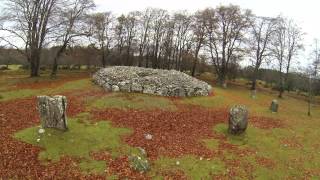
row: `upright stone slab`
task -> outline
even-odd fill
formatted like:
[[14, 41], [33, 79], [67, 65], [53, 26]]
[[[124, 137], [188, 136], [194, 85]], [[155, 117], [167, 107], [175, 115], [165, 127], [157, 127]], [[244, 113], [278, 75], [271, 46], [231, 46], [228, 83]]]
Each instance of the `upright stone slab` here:
[[67, 119], [66, 114], [67, 100], [65, 96], [61, 96], [57, 95], [52, 97], [46, 96], [39, 96], [37, 97], [38, 101], [38, 108], [40, 115], [40, 117], [43, 128], [53, 128], [65, 131], [65, 130], [69, 129], [67, 127]]
[[271, 104], [270, 109], [273, 113], [277, 113], [278, 111], [278, 109], [279, 105], [277, 100], [273, 100]]
[[247, 128], [248, 120], [248, 111], [246, 107], [241, 105], [236, 105], [230, 109], [229, 116], [229, 125], [228, 132], [235, 135], [243, 133]]

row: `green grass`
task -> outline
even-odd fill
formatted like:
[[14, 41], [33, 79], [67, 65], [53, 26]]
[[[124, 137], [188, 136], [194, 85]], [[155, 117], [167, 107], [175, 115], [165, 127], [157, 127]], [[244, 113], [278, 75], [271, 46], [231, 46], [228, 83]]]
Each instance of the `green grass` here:
[[10, 90], [6, 90], [0, 91], [1, 98], [0, 101], [6, 101], [16, 99], [26, 98], [34, 96], [43, 95], [50, 95], [67, 92], [79, 90], [81, 90], [91, 87], [89, 86], [93, 86], [89, 79], [80, 79], [82, 80], [77, 80], [65, 83], [61, 85], [54, 88], [31, 89], [22, 89]]
[[160, 97], [156, 96], [141, 94], [119, 93], [112, 93], [114, 94], [104, 96], [104, 97], [97, 99], [96, 99], [89, 103], [91, 108], [96, 108], [100, 109], [113, 108], [125, 110], [131, 109], [144, 110], [154, 110], [158, 109], [171, 111], [175, 111], [176, 107], [171, 100], [164, 97]]
[[[39, 160], [46, 162], [50, 161], [55, 162], [59, 161], [64, 155], [81, 159], [80, 166], [84, 171], [100, 172], [105, 169], [105, 163], [103, 166], [103, 162], [91, 159], [90, 154], [91, 152], [108, 151], [114, 158], [122, 154], [126, 154], [130, 153], [131, 149], [128, 145], [122, 143], [120, 138], [125, 135], [129, 135], [132, 130], [112, 127], [110, 123], [106, 121], [102, 121], [95, 123], [89, 123], [83, 118], [77, 118], [75, 119], [69, 119], [68, 124], [69, 130], [65, 132], [53, 129], [46, 129], [46, 131], [43, 135], [38, 133], [39, 127], [34, 127], [28, 128], [16, 133], [14, 137], [20, 140], [43, 148], [39, 155]], [[40, 142], [36, 141], [40, 138]]]
[[[275, 169], [269, 169], [259, 165], [255, 162], [251, 160], [247, 157], [241, 159], [242, 162], [252, 164], [255, 168], [255, 172], [253, 173], [257, 179], [284, 179], [288, 178], [290, 179], [294, 177], [297, 178], [303, 178], [305, 174], [306, 170], [314, 169], [320, 169], [320, 163], [314, 163], [316, 162], [320, 162], [320, 158], [314, 156], [315, 149], [306, 145], [301, 148], [292, 147], [280, 141], [285, 138], [292, 137], [290, 130], [277, 128], [270, 130], [266, 130], [260, 129], [250, 126], [244, 134], [236, 136], [227, 133], [227, 125], [223, 124], [219, 124], [213, 129], [217, 132], [223, 134], [227, 137], [228, 142], [237, 146], [242, 149], [248, 148], [256, 151], [256, 156], [270, 159], [275, 162]], [[309, 167], [305, 164], [304, 166], [297, 160], [301, 160], [310, 165]], [[234, 156], [234, 158], [240, 158], [235, 156]], [[313, 163], [312, 165], [308, 163]]]
[[[191, 179], [212, 179], [210, 178], [212, 175], [216, 175], [224, 173], [225, 167], [224, 163], [221, 160], [217, 159], [201, 159], [200, 161], [200, 158], [195, 156], [183, 156], [185, 157], [178, 158], [174, 158], [162, 157], [155, 161], [155, 169], [161, 169], [163, 172], [177, 170], [181, 170]], [[151, 171], [151, 175], [153, 172], [153, 175], [157, 173]]]
[[106, 163], [107, 162], [103, 161], [88, 160], [84, 161], [83, 161], [79, 163], [79, 166], [82, 171], [89, 174], [92, 173], [96, 174], [100, 174], [104, 172], [106, 168]]

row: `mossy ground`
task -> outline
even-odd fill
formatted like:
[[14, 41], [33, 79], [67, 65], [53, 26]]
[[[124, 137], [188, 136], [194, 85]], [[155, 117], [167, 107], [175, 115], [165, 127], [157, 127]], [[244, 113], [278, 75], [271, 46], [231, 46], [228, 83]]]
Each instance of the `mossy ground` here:
[[120, 138], [125, 135], [129, 135], [131, 132], [129, 129], [112, 127], [109, 121], [102, 121], [95, 123], [89, 123], [85, 117], [87, 116], [80, 116], [73, 119], [69, 119], [68, 124], [69, 129], [66, 132], [53, 129], [46, 129], [45, 133], [41, 134], [37, 131], [41, 128], [38, 126], [29, 128], [21, 131], [15, 134], [15, 138], [23, 141], [43, 148], [39, 155], [39, 160], [46, 162], [58, 162], [62, 156], [68, 156], [81, 159], [79, 166], [84, 172], [103, 173], [106, 168], [106, 161], [95, 161], [89, 154], [93, 152], [106, 151], [110, 152], [111, 156], [115, 158], [122, 154], [128, 154], [132, 151], [137, 151], [121, 142]]
[[[100, 173], [108, 167], [108, 162], [94, 160], [89, 154], [93, 152], [105, 151], [116, 157], [123, 155], [127, 155], [136, 150], [121, 140], [121, 136], [130, 136], [131, 129], [114, 127], [107, 121], [91, 122], [90, 109], [96, 109], [114, 108], [124, 110], [130, 109], [148, 111], [159, 109], [167, 111], [178, 110], [179, 104], [200, 106], [209, 109], [217, 109], [226, 108], [236, 104], [245, 104], [249, 109], [250, 116], [258, 116], [268, 117], [283, 123], [284, 127], [265, 129], [258, 128], [250, 125], [245, 134], [240, 136], [228, 136], [226, 123], [211, 127], [213, 132], [226, 138], [219, 138], [199, 139], [207, 148], [213, 151], [222, 150], [222, 154], [218, 157], [208, 160], [192, 155], [187, 155], [177, 158], [161, 157], [151, 162], [151, 171], [146, 175], [155, 178], [161, 178], [164, 172], [175, 170], [181, 170], [189, 179], [209, 179], [213, 176], [225, 176], [228, 172], [230, 161], [236, 161], [240, 163], [237, 171], [240, 179], [302, 179], [306, 178], [320, 179], [320, 144], [317, 139], [320, 135], [320, 106], [312, 106], [312, 117], [307, 117], [307, 102], [286, 96], [279, 100], [280, 108], [278, 113], [273, 114], [268, 109], [271, 101], [278, 96], [273, 92], [257, 92], [257, 98], [251, 99], [249, 89], [232, 85], [226, 89], [214, 87], [214, 95], [209, 97], [199, 97], [174, 100], [167, 98], [137, 94], [111, 93], [100, 97], [92, 97], [85, 105], [88, 112], [71, 118], [69, 122], [69, 131], [63, 132], [48, 129], [41, 137], [38, 133], [39, 127], [31, 127], [17, 132], [14, 136], [20, 140], [43, 148], [39, 155], [39, 160], [47, 163], [59, 161], [62, 156], [70, 156], [80, 159], [79, 166], [84, 173]], [[13, 88], [18, 81], [25, 81], [27, 74], [20, 72], [15, 74], [11, 72], [5, 73], [1, 72], [7, 76], [0, 76], [0, 101], [10, 101], [45, 94], [61, 94], [81, 90], [96, 90], [97, 88], [91, 83], [89, 78], [67, 82], [56, 87], [32, 89], [25, 88], [19, 89]], [[238, 152], [231, 149], [220, 149], [225, 144], [230, 144], [241, 150], [249, 150], [255, 153], [239, 156]], [[47, 75], [38, 79], [39, 83], [50, 81]], [[265, 159], [271, 162], [269, 166], [262, 163], [258, 160]], [[63, 74], [63, 78], [69, 74]], [[40, 137], [40, 143], [36, 141]], [[250, 172], [247, 167], [251, 167]]]

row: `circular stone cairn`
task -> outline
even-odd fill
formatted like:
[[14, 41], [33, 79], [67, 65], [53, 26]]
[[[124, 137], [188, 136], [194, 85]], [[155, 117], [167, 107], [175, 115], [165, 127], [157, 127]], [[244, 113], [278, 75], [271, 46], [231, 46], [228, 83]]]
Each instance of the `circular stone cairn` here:
[[175, 70], [167, 70], [144, 68], [139, 67], [117, 66], [102, 69], [93, 75], [93, 81], [97, 84], [102, 87], [107, 91], [111, 91], [118, 92], [116, 91], [127, 92], [134, 92], [157, 95], [162, 96], [185, 97], [196, 96], [208, 96], [211, 91], [212, 87], [205, 82], [201, 81], [186, 74]]
[[243, 133], [247, 128], [248, 122], [248, 111], [246, 107], [242, 105], [235, 105], [230, 109], [229, 116], [229, 125], [228, 132], [231, 134], [235, 135]]

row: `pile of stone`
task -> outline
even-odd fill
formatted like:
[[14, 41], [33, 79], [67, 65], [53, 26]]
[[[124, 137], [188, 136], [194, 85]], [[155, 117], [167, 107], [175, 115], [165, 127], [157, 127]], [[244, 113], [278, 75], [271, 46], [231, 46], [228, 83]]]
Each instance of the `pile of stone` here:
[[105, 90], [110, 91], [134, 92], [164, 96], [184, 97], [189, 96], [208, 96], [212, 89], [210, 85], [205, 82], [201, 81], [186, 74], [178, 71], [172, 70], [167, 70], [144, 68], [137, 67], [117, 66], [102, 69], [93, 75], [93, 81], [97, 84], [105, 89]]

